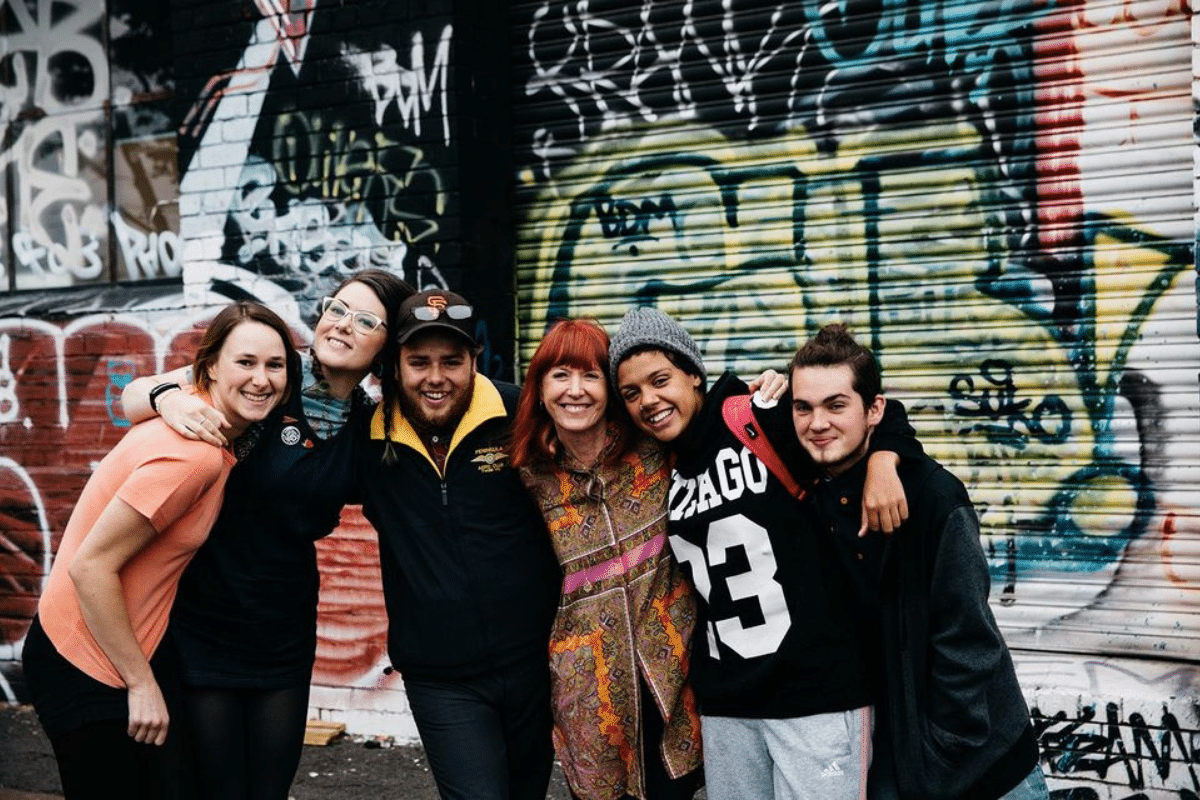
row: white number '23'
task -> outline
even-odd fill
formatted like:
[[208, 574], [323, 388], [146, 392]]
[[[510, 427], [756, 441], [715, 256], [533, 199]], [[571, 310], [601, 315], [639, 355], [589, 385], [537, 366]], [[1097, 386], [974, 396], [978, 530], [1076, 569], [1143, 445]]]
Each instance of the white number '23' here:
[[671, 536], [672, 549], [680, 561], [689, 564], [697, 591], [707, 600], [711, 598], [713, 577], [710, 568], [726, 564], [729, 551], [739, 548], [745, 551], [749, 570], [724, 577], [732, 601], [755, 599], [761, 610], [764, 622], [748, 626], [736, 615], [720, 619], [710, 619], [708, 631], [709, 649], [713, 658], [719, 658], [718, 641], [747, 659], [770, 654], [777, 650], [790, 627], [790, 617], [782, 587], [775, 579], [776, 561], [766, 529], [739, 515], [714, 522], [709, 526], [705, 550], [677, 536]]

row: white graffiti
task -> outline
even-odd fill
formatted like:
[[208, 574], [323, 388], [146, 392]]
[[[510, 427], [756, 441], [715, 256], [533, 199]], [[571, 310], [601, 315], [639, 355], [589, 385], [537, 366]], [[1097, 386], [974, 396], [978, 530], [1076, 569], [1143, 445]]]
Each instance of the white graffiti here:
[[425, 69], [426, 58], [424, 38], [420, 31], [414, 31], [410, 53], [410, 68], [399, 65], [397, 53], [392, 47], [385, 45], [375, 52], [362, 52], [349, 45], [343, 47], [342, 56], [359, 76], [374, 102], [376, 123], [382, 125], [387, 111], [395, 105], [405, 127], [420, 137], [423, 113], [432, 112], [435, 98], [440, 106], [443, 139], [446, 144], [450, 143], [449, 113], [447, 99], [452, 26], [448, 25], [443, 28], [429, 71]]
[[[588, 3], [564, 3], [545, 0], [536, 11], [528, 31], [528, 52], [533, 72], [524, 89], [528, 97], [547, 90], [565, 103], [577, 120], [580, 139], [586, 136], [586, 123], [599, 118], [600, 129], [608, 129], [626, 119], [656, 123], [664, 108], [659, 98], [670, 95], [671, 114], [686, 119], [695, 116], [696, 104], [693, 87], [698, 59], [723, 88], [737, 112], [751, 115], [750, 128], [758, 124], [759, 110], [753, 83], [776, 57], [801, 45], [806, 30], [797, 17], [796, 4], [777, 2], [769, 10], [756, 8], [753, 15], [766, 23], [751, 37], [741, 37], [732, 3], [723, 2], [721, 19], [706, 21], [693, 2], [684, 2], [677, 15], [670, 15], [666, 24], [649, 3], [643, 4], [636, 26], [594, 12]], [[704, 30], [720, 31], [718, 36]]]
[[409, 283], [419, 291], [434, 289], [449, 289], [450, 285], [441, 271], [429, 257], [423, 254], [418, 257], [415, 273], [409, 279]]
[[15, 391], [16, 381], [10, 365], [11, 337], [7, 333], [0, 335], [0, 423], [16, 421], [20, 414], [20, 403]]
[[[386, 268], [401, 273], [409, 245], [387, 237], [359, 191], [327, 192], [319, 199], [300, 191], [286, 200], [276, 197], [277, 167], [250, 152], [252, 134], [270, 84], [271, 69], [280, 53], [282, 29], [268, 19], [260, 21], [240, 63], [231, 73], [214, 77], [201, 93], [183, 125], [194, 132], [207, 125], [194, 157], [184, 172], [180, 188], [185, 263], [227, 261], [265, 273], [314, 275], [371, 266]], [[425, 40], [419, 32], [413, 34], [409, 69], [399, 66], [397, 51], [386, 46], [374, 54], [347, 50], [342, 55], [358, 73], [374, 100], [379, 121], [394, 107], [405, 126], [420, 134], [423, 115], [440, 106], [443, 134], [449, 142], [447, 95], [451, 26], [445, 26], [427, 70]], [[366, 151], [365, 143], [347, 144], [336, 160], [337, 169], [369, 166], [353, 160]], [[348, 178], [337, 187], [362, 187], [376, 180], [399, 181], [392, 175], [379, 176], [372, 174]], [[388, 212], [405, 187], [399, 185], [385, 191]], [[416, 228], [423, 220], [407, 218], [403, 211], [390, 218]], [[234, 229], [233, 254], [227, 250], [226, 227]], [[427, 227], [410, 233], [413, 242], [433, 232]], [[227, 179], [231, 167], [241, 170], [236, 186]], [[280, 145], [299, 141], [290, 130]], [[421, 161], [419, 151], [412, 156], [414, 163]]]
[[[103, 44], [98, 38], [105, 5], [87, 0], [53, 2], [41, 0], [34, 5], [21, 0], [0, 0], [0, 13], [5, 13], [11, 21], [4, 34], [6, 62], [11, 70], [9, 77], [0, 86], [0, 111], [30, 103], [49, 116], [86, 107], [100, 107], [107, 98], [109, 83], [109, 67]], [[54, 64], [60, 61], [59, 57], [71, 64], [85, 67], [91, 74], [86, 80], [72, 81], [56, 80]], [[72, 90], [85, 87], [90, 89], [90, 94], [82, 95]], [[26, 55], [34, 60], [33, 70], [28, 69]], [[16, 116], [10, 112], [0, 116]]]
[[38, 234], [20, 230], [12, 236], [13, 251], [18, 265], [26, 272], [39, 277], [53, 277], [70, 276], [83, 280], [91, 280], [101, 275], [103, 268], [100, 253], [101, 239], [91, 231], [80, 228], [73, 208], [67, 205], [61, 213], [67, 237], [65, 242], [51, 242], [39, 243]]
[[11, 130], [20, 132], [0, 155], [0, 170], [15, 164], [14, 201], [9, 209], [18, 288], [52, 285], [97, 279], [104, 270], [104, 199], [96, 196], [92, 185], [104, 183], [103, 144], [96, 130], [103, 124], [103, 104], [108, 101], [109, 69], [100, 36], [104, 5], [95, 3], [0, 2], [0, 12], [6, 13], [12, 24], [5, 32], [5, 62], [10, 78], [0, 84], [0, 118], [17, 119], [25, 109], [32, 109], [31, 120], [13, 124]]
[[177, 233], [168, 230], [145, 233], [130, 226], [119, 212], [113, 212], [109, 217], [120, 251], [125, 270], [125, 277], [131, 280], [159, 277], [178, 277], [182, 272], [181, 246]]
[[245, 165], [253, 132], [270, 83], [271, 71], [282, 49], [278, 27], [267, 18], [258, 22], [238, 64], [231, 73], [214, 76], [200, 93], [183, 122], [183, 128], [194, 133], [205, 131], [195, 154], [183, 173], [180, 184], [181, 232], [185, 245], [185, 262], [200, 261], [215, 262], [219, 260], [222, 241], [221, 229], [236, 188], [226, 180], [226, 169]]
[[260, 157], [248, 156], [229, 213], [229, 221], [241, 238], [234, 259], [239, 266], [249, 266], [262, 259], [268, 260], [274, 269], [288, 273], [316, 275], [330, 268], [343, 271], [370, 266], [390, 269], [401, 275], [407, 247], [403, 242], [391, 241], [384, 236], [363, 204], [357, 201], [348, 202], [310, 198], [288, 200], [285, 213], [279, 214], [272, 198], [276, 180], [276, 169]]
[[83, 112], [44, 118], [25, 127], [16, 144], [0, 162], [1, 169], [6, 161], [16, 164], [13, 242], [17, 265], [32, 277], [34, 285], [41, 285], [51, 278], [59, 284], [66, 277], [91, 281], [103, 272], [102, 248], [104, 224], [103, 199], [98, 202], [88, 178], [100, 179], [95, 164], [100, 158], [101, 147], [94, 126], [94, 113]]

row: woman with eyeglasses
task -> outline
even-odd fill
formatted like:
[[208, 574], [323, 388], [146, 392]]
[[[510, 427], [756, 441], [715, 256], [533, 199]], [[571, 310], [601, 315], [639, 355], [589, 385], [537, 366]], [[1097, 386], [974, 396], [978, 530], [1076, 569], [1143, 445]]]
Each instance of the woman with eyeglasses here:
[[[298, 764], [306, 725], [311, 676], [315, 658], [319, 577], [314, 543], [337, 527], [342, 504], [355, 493], [352, 470], [342, 469], [354, 446], [351, 422], [374, 408], [360, 384], [371, 373], [387, 385], [394, 384], [395, 344], [396, 315], [401, 304], [415, 290], [387, 271], [371, 269], [354, 273], [320, 303], [311, 349], [303, 360], [300, 390], [271, 420], [253, 451], [232, 470], [218, 522], [183, 578], [171, 625], [182, 663], [186, 716], [192, 736], [201, 797], [207, 800], [286, 800]], [[158, 413], [169, 426], [186, 437], [221, 446], [221, 418], [185, 388], [192, 378], [186, 369], [132, 381], [121, 397], [127, 416], [135, 421]]]

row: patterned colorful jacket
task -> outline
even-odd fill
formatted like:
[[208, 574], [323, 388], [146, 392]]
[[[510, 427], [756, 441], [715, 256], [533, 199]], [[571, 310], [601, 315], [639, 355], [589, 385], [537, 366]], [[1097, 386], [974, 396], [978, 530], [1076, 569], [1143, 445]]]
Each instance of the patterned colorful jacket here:
[[686, 681], [696, 610], [695, 595], [671, 555], [666, 539], [666, 501], [670, 483], [670, 469], [658, 444], [644, 438], [616, 465], [588, 468], [563, 455], [556, 464], [524, 467], [520, 474], [546, 520], [555, 551], [564, 573], [562, 595], [550, 639], [555, 749], [574, 794], [585, 800], [610, 800], [627, 794], [645, 798], [641, 742], [642, 698], [638, 677], [650, 688], [666, 727], [659, 751], [669, 772], [676, 778], [701, 766], [700, 723], [692, 690]]

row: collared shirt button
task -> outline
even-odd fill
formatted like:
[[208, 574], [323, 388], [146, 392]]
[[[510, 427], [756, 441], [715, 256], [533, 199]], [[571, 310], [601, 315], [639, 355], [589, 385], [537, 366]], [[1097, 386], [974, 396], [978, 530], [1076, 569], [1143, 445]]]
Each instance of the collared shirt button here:
[[845, 496], [840, 496], [839, 501], [841, 505], [845, 505], [849, 504], [849, 498]]

